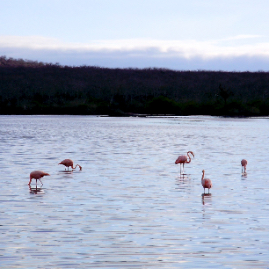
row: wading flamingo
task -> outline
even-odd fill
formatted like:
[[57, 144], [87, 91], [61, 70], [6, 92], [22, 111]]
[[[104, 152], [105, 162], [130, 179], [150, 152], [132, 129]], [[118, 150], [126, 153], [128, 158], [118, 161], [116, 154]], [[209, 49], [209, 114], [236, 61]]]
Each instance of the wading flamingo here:
[[242, 168], [242, 172], [246, 173], [246, 169], [247, 163], [248, 163], [246, 159], [242, 159], [241, 162]]
[[212, 183], [210, 179], [205, 179], [204, 176], [205, 172], [206, 171], [202, 170], [203, 175], [202, 173], [201, 183], [204, 189], [204, 194], [205, 192], [206, 187], [208, 189], [208, 193], [209, 193], [209, 189], [212, 188]]
[[191, 158], [189, 154], [189, 153], [192, 154], [193, 158], [194, 157], [194, 153], [191, 151], [189, 151], [188, 150], [187, 155], [188, 156], [184, 155], [179, 156], [175, 162], [175, 164], [178, 164], [179, 162], [180, 166], [180, 175], [181, 173], [181, 166], [183, 163], [183, 174], [184, 172], [184, 165], [185, 163], [189, 163], [191, 162]]
[[43, 184], [41, 180], [42, 177], [47, 176], [51, 176], [47, 173], [42, 171], [34, 171], [30, 173], [30, 180], [28, 184], [29, 186], [31, 183], [32, 179], [36, 179], [36, 186], [37, 184], [37, 180], [39, 180], [43, 186]]
[[80, 169], [81, 171], [82, 169], [82, 168], [78, 163], [74, 168], [73, 165], [73, 161], [70, 159], [66, 159], [64, 160], [57, 165], [62, 164], [68, 168], [68, 171], [70, 166], [72, 169], [76, 169], [77, 165]]

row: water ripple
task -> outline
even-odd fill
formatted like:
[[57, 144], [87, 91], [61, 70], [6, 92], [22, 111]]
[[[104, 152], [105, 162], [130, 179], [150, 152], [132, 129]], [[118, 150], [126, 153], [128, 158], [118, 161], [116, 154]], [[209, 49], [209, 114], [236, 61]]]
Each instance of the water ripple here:
[[[0, 164], [1, 168], [0, 213], [1, 252], [0, 263], [2, 268], [224, 268], [268, 268], [269, 261], [268, 250], [269, 187], [267, 174], [268, 164], [268, 152], [265, 144], [269, 131], [268, 119], [225, 119], [210, 117], [147, 118], [120, 118], [73, 116], [0, 116], [0, 147], [1, 151]], [[184, 154], [189, 150], [194, 151], [195, 157], [191, 163], [185, 165], [186, 176], [180, 175], [178, 166], [173, 163], [179, 154]], [[45, 177], [42, 185], [28, 187], [29, 173], [34, 170], [42, 170], [50, 173], [51, 177]], [[64, 158], [70, 158], [83, 167], [82, 171], [66, 171], [57, 164]], [[209, 194], [205, 193], [201, 185], [202, 169], [214, 184]], [[242, 174], [240, 164], [242, 158], [248, 159], [247, 173]]]

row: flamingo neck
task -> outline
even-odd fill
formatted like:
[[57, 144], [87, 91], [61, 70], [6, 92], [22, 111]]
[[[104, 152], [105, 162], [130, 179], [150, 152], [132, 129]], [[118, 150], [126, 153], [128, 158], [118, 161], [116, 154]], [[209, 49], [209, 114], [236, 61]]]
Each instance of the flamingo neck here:
[[189, 152], [187, 152], [187, 155], [189, 159], [186, 163], [190, 163], [191, 162], [191, 158], [189, 154]]
[[205, 172], [203, 170], [203, 172], [202, 176], [201, 181], [203, 181]]
[[81, 171], [82, 167], [78, 164], [77, 163], [75, 167], [72, 167], [72, 169], [76, 169], [76, 168], [78, 165]]

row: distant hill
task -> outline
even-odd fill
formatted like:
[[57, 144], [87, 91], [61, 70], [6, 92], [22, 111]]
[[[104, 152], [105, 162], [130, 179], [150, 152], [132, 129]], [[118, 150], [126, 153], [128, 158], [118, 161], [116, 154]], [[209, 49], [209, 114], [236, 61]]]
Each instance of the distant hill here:
[[7, 58], [3, 55], [0, 59], [0, 114], [103, 114], [124, 116], [140, 114], [160, 114], [191, 115], [195, 114], [233, 116], [260, 116], [269, 115], [269, 72], [234, 72], [212, 71], [177, 71], [166, 69], [153, 68], [141, 69], [112, 69], [93, 66], [84, 66], [76, 67], [18, 59]]

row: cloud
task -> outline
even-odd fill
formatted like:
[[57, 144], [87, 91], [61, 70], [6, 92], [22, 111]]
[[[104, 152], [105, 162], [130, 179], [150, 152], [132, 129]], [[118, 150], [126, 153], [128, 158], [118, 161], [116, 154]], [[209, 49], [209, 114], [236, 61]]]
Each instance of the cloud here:
[[[56, 63], [57, 62], [63, 65], [93, 65], [116, 68], [127, 68], [125, 67], [142, 68], [153, 67], [175, 69], [200, 69], [240, 71], [246, 71], [267, 70], [269, 65], [269, 43], [259, 41], [261, 36], [254, 35], [241, 35], [220, 40], [199, 41], [195, 40], [146, 40], [142, 39], [126, 40], [98, 40], [87, 43], [67, 43], [56, 39], [37, 36], [24, 37], [10, 36], [0, 37], [0, 54], [9, 57]], [[250, 42], [241, 42], [243, 40], [253, 40]]]
[[255, 39], [263, 37], [264, 36], [258, 35], [236, 35], [238, 36], [229, 37], [221, 40], [242, 40], [251, 39]]

